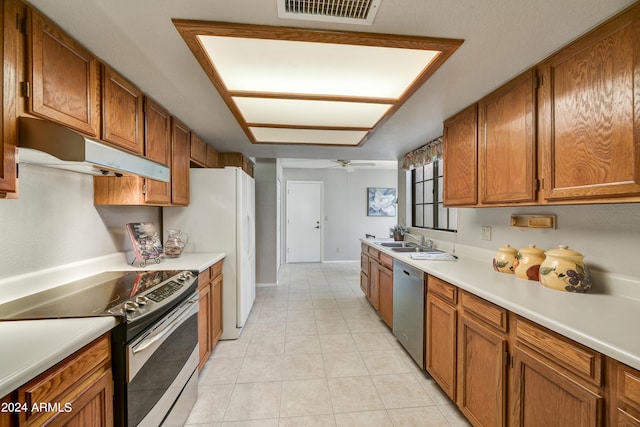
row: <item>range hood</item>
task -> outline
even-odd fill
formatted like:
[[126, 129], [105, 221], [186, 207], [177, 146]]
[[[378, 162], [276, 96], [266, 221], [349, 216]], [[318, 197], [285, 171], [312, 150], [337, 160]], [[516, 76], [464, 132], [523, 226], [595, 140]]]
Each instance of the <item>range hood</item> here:
[[19, 162], [28, 163], [99, 176], [109, 175], [113, 176], [134, 175], [166, 182], [170, 181], [170, 170], [167, 166], [133, 154], [114, 148], [96, 140], [88, 138], [61, 125], [49, 121], [26, 117], [19, 117]]

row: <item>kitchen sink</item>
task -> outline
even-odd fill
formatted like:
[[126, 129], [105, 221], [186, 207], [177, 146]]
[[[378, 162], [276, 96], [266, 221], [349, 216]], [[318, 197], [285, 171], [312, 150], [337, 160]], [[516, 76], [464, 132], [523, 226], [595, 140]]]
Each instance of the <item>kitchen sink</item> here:
[[418, 245], [411, 247], [392, 247], [391, 250], [395, 252], [413, 252], [430, 253], [435, 254], [440, 253], [444, 253], [444, 251], [442, 251], [435, 249], [429, 249], [425, 247], [417, 246]]
[[408, 242], [383, 242], [378, 244], [381, 246], [391, 248], [416, 248], [418, 245], [416, 243]]

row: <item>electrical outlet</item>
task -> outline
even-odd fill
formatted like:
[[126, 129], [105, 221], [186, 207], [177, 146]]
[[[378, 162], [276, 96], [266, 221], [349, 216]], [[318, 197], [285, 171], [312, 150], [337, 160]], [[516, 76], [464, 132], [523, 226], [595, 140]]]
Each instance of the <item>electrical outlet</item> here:
[[481, 239], [484, 240], [490, 241], [491, 239], [491, 226], [481, 226]]

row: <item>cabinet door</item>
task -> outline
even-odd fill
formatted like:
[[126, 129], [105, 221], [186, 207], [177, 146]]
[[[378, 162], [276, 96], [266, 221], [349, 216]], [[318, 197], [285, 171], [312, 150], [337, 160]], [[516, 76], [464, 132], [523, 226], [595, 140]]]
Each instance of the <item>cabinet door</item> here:
[[458, 336], [458, 378], [457, 403], [463, 414], [476, 426], [504, 426], [506, 422], [506, 340], [503, 334], [499, 334], [466, 316], [461, 315]]
[[378, 264], [374, 260], [370, 259], [369, 274], [369, 290], [368, 297], [369, 301], [373, 307], [377, 310], [379, 310], [379, 299], [380, 295], [379, 280], [380, 277], [378, 269]]
[[[148, 98], [145, 98], [145, 157], [170, 167], [171, 128], [170, 116], [167, 110]], [[145, 178], [145, 202], [152, 204], [169, 204], [171, 200], [170, 190], [172, 184]]]
[[114, 145], [142, 156], [144, 152], [143, 103], [144, 99], [142, 92], [112, 69], [105, 65], [102, 74], [102, 139]]
[[190, 144], [190, 132], [189, 128], [177, 119], [172, 118], [172, 125], [171, 178], [171, 200], [173, 205], [181, 205], [185, 206], [189, 204], [189, 186]]
[[96, 380], [84, 391], [78, 395], [70, 402], [72, 411], [68, 412], [61, 412], [56, 415], [49, 421], [48, 425], [59, 425], [67, 427], [84, 427], [88, 426], [99, 427], [109, 427], [114, 425], [113, 410], [113, 388], [112, 371], [109, 369]]
[[29, 112], [40, 117], [46, 118], [77, 130], [93, 137], [99, 137], [100, 103], [100, 72], [98, 60], [88, 51], [45, 18], [30, 9], [30, 29], [28, 33], [28, 70], [30, 74], [31, 90], [28, 104]]
[[444, 205], [449, 206], [469, 206], [477, 204], [477, 104], [474, 104], [444, 122], [443, 136], [444, 140]]
[[222, 311], [223, 277], [221, 273], [213, 279], [211, 283], [211, 348], [214, 348], [222, 334], [223, 331], [222, 326]]
[[432, 293], [427, 293], [425, 325], [426, 337], [426, 369], [451, 399], [455, 400], [456, 383], [457, 319], [456, 307], [451, 305]]
[[211, 286], [209, 282], [205, 286], [199, 285], [199, 300], [198, 323], [199, 364], [198, 367], [200, 371], [210, 356], [211, 346], [211, 313], [212, 309], [211, 290]]
[[3, 23], [3, 30], [0, 34], [0, 47], [2, 54], [4, 67], [0, 67], [0, 74], [3, 84], [2, 88], [3, 110], [2, 122], [0, 122], [0, 198], [12, 197], [6, 193], [15, 193], [17, 189], [17, 167], [16, 148], [17, 138], [16, 101], [17, 97], [16, 93], [18, 68], [23, 66], [23, 59], [19, 54], [23, 52], [18, 47], [22, 35], [14, 23], [17, 17], [25, 17], [24, 5], [16, 1], [3, 1], [3, 7], [0, 7], [0, 19]]
[[589, 426], [593, 427], [602, 425], [602, 398], [553, 368], [542, 360], [520, 348], [516, 347], [513, 352], [514, 360], [514, 370], [512, 396], [513, 403], [512, 420], [512, 426], [533, 427], [585, 427]]
[[479, 138], [478, 157], [480, 201], [484, 204], [518, 202], [534, 202], [536, 197], [535, 106], [535, 72], [531, 70], [519, 76], [479, 102]]
[[561, 200], [602, 199], [640, 195], [640, 6], [637, 6], [581, 38], [544, 62], [541, 67], [540, 108], [540, 127], [539, 140], [542, 147], [544, 187], [544, 198], [551, 201]]
[[611, 412], [610, 416], [614, 417], [611, 425], [640, 427], [640, 372], [616, 361], [612, 361], [611, 378], [615, 383], [613, 387], [616, 393], [615, 400], [615, 405], [610, 406]]
[[190, 161], [195, 165], [202, 167], [206, 167], [207, 153], [207, 145], [205, 141], [201, 139], [198, 135], [191, 131], [190, 142]]
[[386, 324], [391, 328], [393, 327], [393, 273], [390, 269], [380, 265], [378, 268], [379, 280], [379, 315]]
[[218, 162], [219, 153], [209, 145], [207, 145], [206, 148], [206, 166], [207, 168], [211, 168], [222, 167], [220, 166], [219, 165], [219, 160]]

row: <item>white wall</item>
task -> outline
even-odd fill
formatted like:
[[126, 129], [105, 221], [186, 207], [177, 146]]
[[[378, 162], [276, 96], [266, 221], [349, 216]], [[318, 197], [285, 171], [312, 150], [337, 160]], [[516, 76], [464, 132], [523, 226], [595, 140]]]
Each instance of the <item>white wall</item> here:
[[148, 207], [94, 207], [93, 202], [93, 180], [91, 176], [20, 163], [19, 198], [15, 200], [0, 200], [0, 279], [46, 268], [131, 249], [124, 227], [127, 222], [151, 221], [160, 227], [160, 208]]
[[[426, 231], [419, 231], [435, 239], [437, 244], [448, 250], [452, 248], [454, 237], [457, 245], [465, 245], [487, 251], [477, 251], [487, 258], [487, 267], [491, 268], [491, 257], [499, 247], [508, 244], [517, 249], [533, 244], [545, 250], [551, 249], [563, 244], [582, 253], [588, 266], [593, 270], [635, 278], [640, 282], [640, 268], [638, 264], [638, 254], [640, 254], [640, 202], [626, 204], [602, 204], [559, 206], [510, 207], [490, 208], [458, 208], [458, 233], [451, 233]], [[540, 230], [515, 228], [508, 226], [511, 214], [552, 214], [557, 216], [557, 228]], [[480, 226], [492, 226], [492, 241], [480, 240]], [[404, 179], [404, 170], [398, 173], [400, 179]]]
[[397, 223], [398, 217], [367, 217], [367, 187], [382, 187], [397, 188], [397, 170], [387, 170], [361, 169], [350, 172], [339, 169], [293, 169], [285, 168], [283, 172], [282, 186], [286, 186], [286, 181], [292, 180], [305, 181], [322, 181], [324, 185], [324, 244], [323, 261], [359, 260], [360, 256], [360, 239], [367, 234], [372, 234], [378, 237], [388, 237], [390, 227]]
[[278, 201], [276, 159], [256, 159], [254, 174], [256, 190], [256, 281], [258, 285], [276, 284], [279, 262], [278, 255]]

